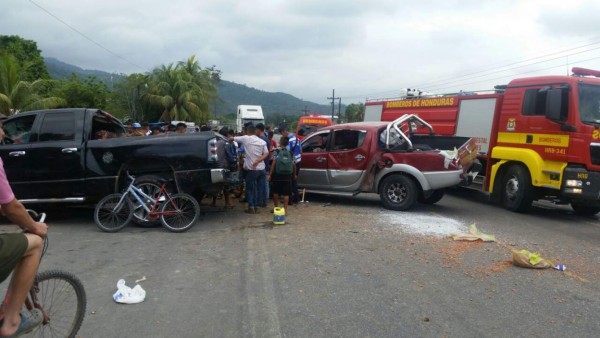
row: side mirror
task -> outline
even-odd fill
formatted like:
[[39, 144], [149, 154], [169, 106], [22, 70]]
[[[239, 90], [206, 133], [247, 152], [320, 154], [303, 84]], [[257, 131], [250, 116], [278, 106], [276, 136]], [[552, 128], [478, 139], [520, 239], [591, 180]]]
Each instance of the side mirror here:
[[562, 110], [563, 103], [562, 100], [562, 90], [558, 88], [554, 89], [550, 89], [547, 91], [545, 115], [550, 120], [559, 122], [564, 121]]

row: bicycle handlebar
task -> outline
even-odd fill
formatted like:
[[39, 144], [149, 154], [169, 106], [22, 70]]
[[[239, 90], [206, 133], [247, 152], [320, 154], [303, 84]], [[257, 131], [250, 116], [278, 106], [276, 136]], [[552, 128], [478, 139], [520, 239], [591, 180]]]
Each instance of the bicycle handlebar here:
[[26, 209], [26, 210], [35, 221], [43, 223], [45, 221], [46, 217], [46, 213], [38, 213], [35, 211], [31, 209]]
[[127, 172], [126, 170], [126, 174], [130, 180], [131, 179], [133, 181], [135, 181], [135, 176], [131, 175], [128, 170]]

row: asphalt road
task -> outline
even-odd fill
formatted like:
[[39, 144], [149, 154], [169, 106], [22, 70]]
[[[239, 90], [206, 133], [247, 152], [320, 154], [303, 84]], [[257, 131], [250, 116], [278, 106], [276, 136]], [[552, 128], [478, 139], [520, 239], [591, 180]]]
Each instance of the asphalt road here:
[[[185, 234], [171, 234], [159, 228], [145, 229], [131, 226], [116, 234], [101, 233], [93, 223], [91, 209], [67, 208], [50, 210], [50, 247], [40, 269], [61, 268], [73, 272], [84, 281], [88, 299], [86, 317], [79, 333], [81, 337], [485, 337], [596, 337], [600, 331], [600, 217], [583, 218], [573, 215], [569, 208], [537, 204], [529, 214], [514, 214], [486, 202], [486, 195], [473, 191], [457, 190], [449, 193], [435, 206], [420, 206], [409, 212], [394, 212], [382, 209], [376, 196], [341, 198], [310, 195], [306, 207], [291, 208], [285, 226], [271, 226], [272, 215], [265, 208], [260, 215], [245, 215], [241, 204], [231, 211], [206, 208], [200, 222]], [[511, 265], [511, 249], [523, 249], [540, 252], [543, 257], [568, 266], [566, 271], [524, 269]], [[147, 293], [145, 302], [134, 305], [121, 305], [112, 301], [118, 279], [124, 278], [130, 286], [145, 275], [146, 280], [140, 283]], [[464, 231], [474, 222], [482, 232], [496, 235], [497, 243], [453, 242], [447, 235], [454, 231]]]

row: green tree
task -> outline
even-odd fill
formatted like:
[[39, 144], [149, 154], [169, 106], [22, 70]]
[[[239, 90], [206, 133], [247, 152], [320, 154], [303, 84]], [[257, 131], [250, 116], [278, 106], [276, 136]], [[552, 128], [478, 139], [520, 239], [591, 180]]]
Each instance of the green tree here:
[[147, 94], [150, 81], [148, 75], [137, 73], [133, 73], [123, 79], [115, 84], [112, 92], [109, 98], [109, 104], [107, 108], [112, 114], [125, 120], [130, 119], [136, 121], [146, 120], [155, 121], [159, 119], [162, 111], [160, 108], [153, 107], [141, 99], [141, 98]]
[[58, 87], [55, 91], [56, 95], [65, 99], [69, 107], [92, 108], [107, 109], [109, 93], [107, 86], [102, 82], [98, 81], [95, 77], [91, 77], [84, 79], [79, 78], [74, 72], [69, 80], [61, 80]]
[[16, 112], [31, 110], [64, 107], [66, 103], [64, 99], [51, 96], [52, 89], [56, 85], [54, 80], [39, 79], [31, 82], [22, 80], [23, 73], [18, 61], [14, 56], [6, 53], [0, 53], [0, 113], [10, 115]]
[[7, 53], [12, 55], [15, 57], [19, 64], [23, 73], [21, 76], [21, 80], [26, 81], [34, 81], [40, 79], [51, 79], [42, 56], [41, 57], [41, 52], [37, 47], [37, 42], [30, 40], [26, 40], [18, 36], [12, 36], [0, 35], [0, 53]]
[[350, 122], [354, 122], [363, 121], [364, 119], [365, 105], [362, 103], [354, 104], [354, 103], [347, 106], [345, 112], [347, 121]]
[[213, 67], [209, 68], [202, 68], [199, 64], [194, 55], [189, 58], [176, 64], [163, 65], [155, 69], [148, 75], [150, 84], [147, 92], [142, 96], [142, 100], [152, 106], [162, 108], [160, 120], [166, 121], [177, 120], [183, 120], [206, 124], [210, 116], [210, 106], [217, 98], [216, 81], [220, 80], [220, 72]]

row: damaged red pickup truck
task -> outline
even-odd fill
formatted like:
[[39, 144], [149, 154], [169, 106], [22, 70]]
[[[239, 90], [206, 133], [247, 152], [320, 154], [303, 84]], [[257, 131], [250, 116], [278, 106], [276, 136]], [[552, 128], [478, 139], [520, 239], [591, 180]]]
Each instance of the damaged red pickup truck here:
[[298, 186], [311, 193], [351, 196], [366, 192], [379, 194], [385, 208], [396, 210], [409, 210], [417, 201], [429, 204], [438, 202], [444, 196], [444, 189], [453, 186], [470, 184], [471, 178], [470, 172], [477, 172], [479, 164], [476, 159], [476, 145], [473, 138], [435, 135], [432, 127], [426, 122], [415, 115], [405, 115], [392, 122], [364, 122], [334, 125], [319, 130], [306, 137], [302, 143], [302, 164], [298, 178]]

